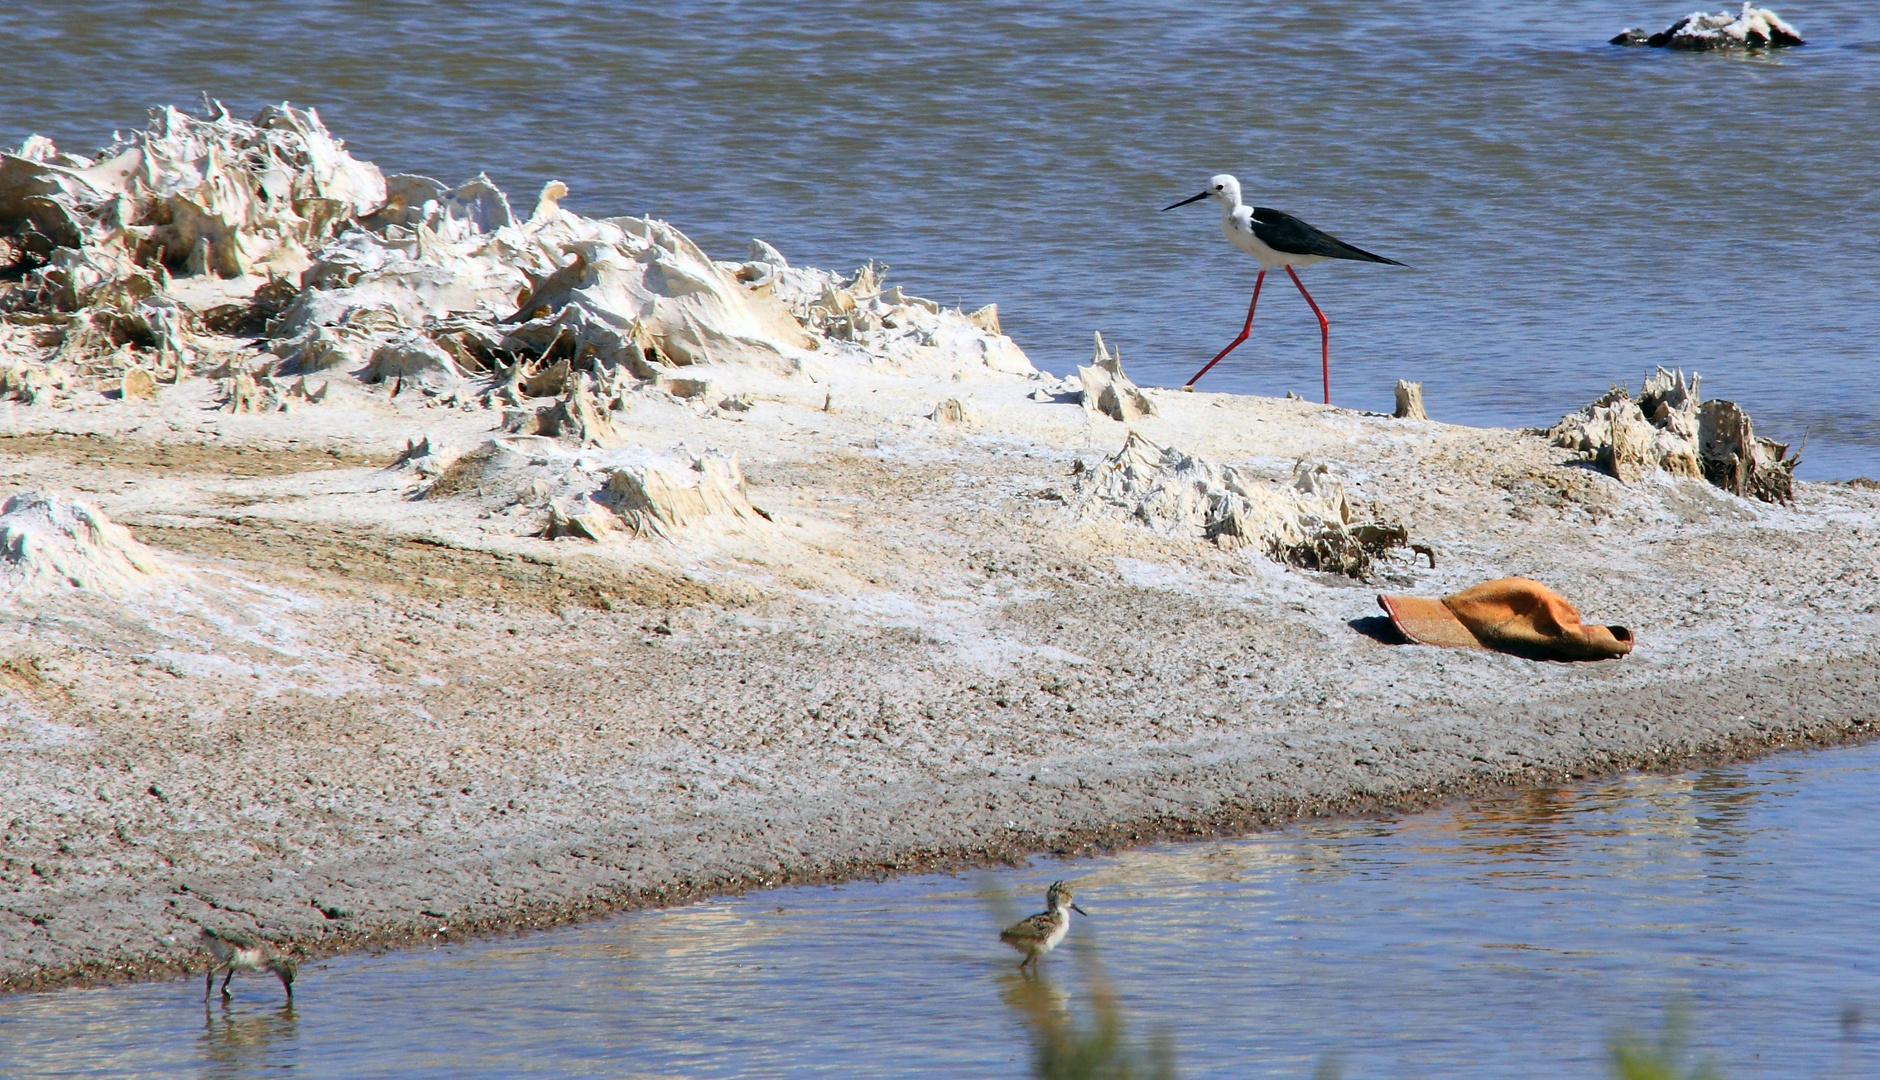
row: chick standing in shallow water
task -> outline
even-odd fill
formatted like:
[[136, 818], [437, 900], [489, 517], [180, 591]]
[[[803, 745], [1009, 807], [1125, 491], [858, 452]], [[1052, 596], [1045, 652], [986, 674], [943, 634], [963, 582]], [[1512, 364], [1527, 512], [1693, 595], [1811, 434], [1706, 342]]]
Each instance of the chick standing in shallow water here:
[[205, 1002], [209, 996], [215, 970], [227, 968], [221, 992], [225, 998], [230, 996], [229, 983], [235, 971], [271, 970], [280, 979], [290, 1002], [293, 996], [292, 984], [298, 970], [294, 960], [276, 954], [266, 943], [236, 932], [213, 930], [205, 927], [201, 930], [200, 943], [212, 956], [213, 961], [205, 976]]
[[1031, 916], [1003, 930], [1000, 936], [1002, 941], [1025, 955], [1020, 965], [1021, 970], [1053, 949], [1065, 937], [1070, 919], [1069, 912], [1073, 910], [1087, 917], [1087, 912], [1073, 902], [1072, 889], [1062, 880], [1051, 883], [1047, 892], [1046, 911]]

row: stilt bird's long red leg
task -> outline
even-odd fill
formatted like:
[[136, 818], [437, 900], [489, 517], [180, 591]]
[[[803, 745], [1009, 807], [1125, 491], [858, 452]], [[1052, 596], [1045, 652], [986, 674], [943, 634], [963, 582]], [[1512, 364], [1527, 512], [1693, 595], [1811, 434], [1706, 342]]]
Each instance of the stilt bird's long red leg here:
[[1248, 337], [1266, 271], [1262, 269], [1258, 275], [1249, 308], [1246, 322], [1239, 336], [1190, 379], [1185, 386], [1191, 387], [1226, 355], [1245, 341]]
[[1330, 405], [1329, 378], [1329, 321], [1305, 288], [1291, 266], [1287, 266], [1286, 270], [1317, 317], [1321, 326], [1322, 336], [1322, 359], [1324, 403]]

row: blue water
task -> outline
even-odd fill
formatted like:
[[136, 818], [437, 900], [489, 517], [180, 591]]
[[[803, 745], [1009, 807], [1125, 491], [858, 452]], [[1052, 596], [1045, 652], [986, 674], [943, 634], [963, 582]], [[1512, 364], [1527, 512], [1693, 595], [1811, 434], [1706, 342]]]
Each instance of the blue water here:
[[[591, 5], [552, 0], [529, 4], [221, 3], [13, 0], [0, 14], [11, 57], [0, 98], [0, 142], [42, 131], [81, 151], [142, 122], [146, 106], [217, 96], [241, 111], [284, 98], [315, 106], [356, 152], [388, 168], [458, 179], [485, 168], [524, 204], [551, 177], [573, 185], [570, 206], [588, 213], [649, 212], [672, 220], [723, 258], [762, 235], [798, 261], [840, 268], [879, 258], [911, 292], [971, 306], [998, 301], [1005, 326], [1041, 365], [1062, 373], [1088, 357], [1092, 330], [1119, 344], [1139, 381], [1178, 385], [1231, 338], [1243, 318], [1255, 267], [1225, 244], [1207, 208], [1158, 213], [1220, 170], [1239, 174], [1251, 197], [1414, 267], [1319, 265], [1304, 276], [1333, 323], [1333, 396], [1341, 405], [1388, 409], [1397, 378], [1421, 379], [1433, 417], [1464, 422], [1541, 425], [1661, 363], [1701, 371], [1708, 394], [1742, 402], [1766, 434], [1807, 444], [1803, 477], [1880, 475], [1880, 381], [1873, 374], [1879, 319], [1880, 6], [1846, 0], [1778, 6], [1812, 43], [1765, 58], [1699, 56], [1605, 45], [1627, 23], [1661, 27], [1693, 5], [1570, 1], [1541, 5], [1472, 0], [1449, 4], [906, 3]], [[1318, 325], [1283, 278], [1265, 296], [1253, 340], [1207, 378], [1206, 388], [1318, 397]]]
[[1486, 798], [1403, 819], [1310, 824], [1245, 839], [1162, 846], [999, 873], [772, 891], [516, 938], [322, 962], [303, 972], [292, 1009], [270, 976], [241, 976], [233, 1003], [203, 1002], [197, 979], [0, 999], [0, 1075], [11, 1077], [599, 1077], [1024, 1076], [1031, 1044], [1009, 1003], [1018, 982], [989, 891], [1032, 909], [1050, 879], [1069, 878], [1089, 915], [1042, 967], [1072, 1016], [1089, 1018], [1087, 961], [1099, 961], [1136, 1037], [1167, 1034], [1183, 1077], [1305, 1076], [1332, 1060], [1350, 1077], [1603, 1077], [1609, 1039], [1627, 1028], [1656, 1039], [1667, 1006], [1690, 1011], [1694, 1060], [1715, 1059], [1733, 1079], [1873, 1075], [1880, 1067], [1879, 1016], [1880, 747], [1783, 755], [1752, 765]]
[[[1287, 210], [1414, 269], [1328, 264], [1304, 275], [1333, 322], [1334, 400], [1387, 409], [1395, 379], [1420, 379], [1438, 420], [1541, 425], [1657, 363], [1699, 369], [1709, 394], [1743, 402], [1765, 434], [1808, 443], [1802, 476], [1879, 475], [1880, 201], [1880, 7], [1850, 2], [1781, 6], [1813, 43], [1765, 58], [1673, 55], [1604, 45], [1623, 24], [1662, 25], [1691, 5], [1327, 3], [1290, 7], [1154, 4], [497, 5], [15, 2], [1, 6], [0, 142], [40, 131], [81, 152], [143, 122], [145, 107], [213, 95], [244, 111], [283, 97], [314, 106], [361, 157], [453, 180], [486, 169], [522, 203], [548, 178], [570, 182], [574, 209], [666, 216], [725, 258], [761, 235], [797, 261], [841, 268], [880, 258], [908, 291], [970, 306], [998, 301], [1005, 326], [1041, 365], [1064, 373], [1100, 328], [1141, 382], [1179, 384], [1238, 330], [1254, 274], [1201, 207], [1158, 213], [1221, 169], [1239, 174], [1253, 201]], [[1029, 908], [1054, 876], [1071, 877], [1091, 914], [1045, 969], [1076, 1014], [1089, 1005], [1079, 956], [1100, 956], [1136, 1033], [1168, 1032], [1185, 1077], [1302, 1076], [1332, 1058], [1352, 1077], [1599, 1076], [1614, 1031], [1656, 1031], [1667, 1003], [1689, 1002], [1696, 1046], [1738, 1078], [1875, 1074], [1877, 749], [1786, 756], [1750, 766], [1490, 800], [1397, 821], [1331, 824], [999, 874], [992, 881]], [[759, 894], [509, 940], [328, 961], [306, 970], [292, 1010], [266, 977], [245, 977], [232, 1004], [202, 1004], [195, 980], [0, 999], [0, 1076], [341, 1077], [1023, 1075], [1031, 1048], [1007, 1001], [1015, 978], [976, 878], [917, 877], [870, 885]], [[1253, 337], [1204, 387], [1317, 396], [1318, 327], [1284, 279], [1270, 281]]]

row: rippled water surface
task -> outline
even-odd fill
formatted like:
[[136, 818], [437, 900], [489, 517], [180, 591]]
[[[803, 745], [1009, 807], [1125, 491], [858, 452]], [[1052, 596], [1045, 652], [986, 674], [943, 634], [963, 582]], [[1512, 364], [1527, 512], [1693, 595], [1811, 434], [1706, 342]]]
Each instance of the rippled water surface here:
[[[9, 61], [0, 77], [0, 142], [41, 131], [78, 150], [142, 123], [145, 106], [213, 95], [244, 111], [282, 97], [315, 106], [356, 151], [388, 168], [458, 179], [485, 168], [524, 203], [545, 179], [568, 180], [584, 213], [648, 212], [671, 219], [723, 258], [762, 235], [799, 261], [840, 268], [880, 258], [912, 292], [971, 305], [997, 300], [1006, 326], [1041, 365], [1062, 373], [1087, 357], [1092, 329], [1118, 341], [1139, 380], [1177, 385], [1231, 337], [1243, 316], [1254, 267], [1225, 243], [1205, 208], [1156, 213], [1218, 170], [1239, 173], [1250, 196], [1415, 267], [1318, 266], [1306, 278], [1333, 321], [1335, 401], [1387, 409], [1396, 378], [1422, 379], [1434, 417], [1471, 422], [1544, 425], [1619, 380], [1633, 385], [1655, 363], [1698, 369], [1710, 394], [1742, 401], [1767, 434], [1808, 443], [1803, 476], [1880, 475], [1880, 273], [1880, 6], [1854, 1], [1778, 5], [1812, 43], [1771, 57], [1695, 56], [1605, 45], [1623, 24], [1665, 25], [1692, 2], [1177, 4], [1173, 3], [656, 5], [336, 2], [190, 4], [13, 0], [0, 8]], [[1212, 388], [1317, 396], [1317, 324], [1288, 286], [1268, 294], [1254, 340], [1207, 379]]]
[[[1656, 1036], [1666, 1003], [1688, 1003], [1698, 1052], [1722, 1062], [1733, 1079], [1875, 1075], [1880, 1049], [1857, 1017], [1880, 1020], [1880, 912], [1872, 890], [1880, 864], [1880, 746], [1780, 756], [1754, 765], [1490, 798], [1400, 820], [1314, 824], [1247, 839], [1168, 846], [999, 874], [989, 881], [1031, 905], [1053, 877], [1070, 878], [1089, 913], [1043, 968], [1077, 1014], [1086, 1008], [1078, 960], [1100, 955], [1136, 1033], [1167, 1032], [1185, 1077], [1308, 1076], [1329, 1058], [1351, 1077], [1603, 1077], [1607, 1039], [1628, 1027]], [[11, 1077], [467, 1077], [1024, 1076], [1029, 1046], [1008, 1005], [1017, 978], [977, 879], [918, 877], [850, 887], [782, 890], [511, 939], [325, 962], [302, 972], [297, 1006], [285, 1008], [270, 976], [240, 976], [233, 1004], [203, 1003], [196, 980], [0, 999], [0, 1075]]]

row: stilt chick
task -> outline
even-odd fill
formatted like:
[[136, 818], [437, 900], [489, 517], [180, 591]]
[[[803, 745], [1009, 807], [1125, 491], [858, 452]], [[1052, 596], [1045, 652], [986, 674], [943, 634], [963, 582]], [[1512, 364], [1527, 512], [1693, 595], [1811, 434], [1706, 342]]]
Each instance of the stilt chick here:
[[209, 998], [215, 972], [222, 969], [227, 971], [222, 986], [222, 997], [230, 997], [229, 982], [237, 971], [269, 970], [276, 974], [283, 986], [289, 1001], [293, 998], [293, 982], [298, 971], [294, 960], [277, 954], [270, 945], [247, 935], [232, 931], [205, 928], [200, 933], [200, 944], [213, 958], [205, 978], [205, 1001]]
[[1037, 959], [1049, 952], [1063, 939], [1068, 929], [1071, 910], [1087, 917], [1087, 912], [1074, 903], [1071, 887], [1063, 881], [1055, 881], [1048, 887], [1045, 911], [1031, 916], [1001, 931], [1000, 940], [1025, 955], [1019, 968], [1034, 964]]

